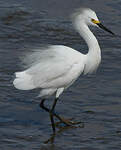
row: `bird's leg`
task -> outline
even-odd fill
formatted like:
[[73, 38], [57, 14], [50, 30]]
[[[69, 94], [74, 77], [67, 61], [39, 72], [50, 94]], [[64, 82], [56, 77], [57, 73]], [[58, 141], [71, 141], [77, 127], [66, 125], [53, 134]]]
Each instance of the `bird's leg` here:
[[[54, 112], [51, 112], [53, 115], [54, 116], [61, 121], [57, 122], [56, 121], [56, 126], [57, 126], [61, 123], [63, 123], [67, 126], [72, 126], [77, 124], [77, 125], [83, 122], [78, 121], [80, 122], [73, 122], [72, 119], [66, 119], [62, 117], [61, 117], [58, 115], [53, 111]], [[50, 112], [50, 108], [49, 110], [48, 108], [44, 106], [44, 103], [45, 99], [42, 99], [40, 105], [41, 108], [48, 112]], [[83, 125], [81, 126], [79, 127], [81, 127], [85, 126]]]
[[[70, 126], [72, 124], [68, 122], [70, 121], [65, 120], [67, 119], [62, 118], [53, 111], [54, 112], [51, 112], [54, 116], [60, 120], [60, 123], [64, 123], [65, 125]], [[42, 99], [40, 105], [41, 108], [48, 112], [50, 112], [50, 108], [49, 110], [48, 108], [44, 106], [44, 103], [45, 99]], [[57, 124], [59, 124], [58, 122]]]
[[40, 103], [40, 107], [46, 111], [49, 112], [50, 111], [46, 106], [45, 108], [44, 103], [45, 99], [42, 99]]
[[41, 109], [42, 108], [48, 112], [49, 112], [50, 116], [51, 123], [53, 131], [54, 134], [55, 132], [55, 125], [53, 116], [56, 116], [59, 120], [60, 118], [60, 117], [54, 113], [54, 111], [58, 98], [55, 98], [54, 102], [51, 109], [46, 108], [44, 105], [44, 103], [45, 99], [42, 100], [40, 104]]
[[42, 99], [41, 104], [40, 102], [40, 107], [44, 109], [45, 111], [49, 112], [50, 116], [51, 123], [52, 125], [53, 133], [55, 133], [55, 128], [53, 116], [53, 110], [56, 104], [57, 99], [56, 101], [54, 101], [53, 107], [52, 105], [52, 109], [49, 109], [44, 106], [44, 103], [45, 99]]
[[53, 105], [52, 106], [52, 107], [49, 112], [50, 116], [51, 123], [53, 131], [53, 133], [55, 133], [55, 129], [54, 118], [53, 119], [54, 114], [53, 113], [57, 102], [58, 98], [55, 98], [54, 101]]

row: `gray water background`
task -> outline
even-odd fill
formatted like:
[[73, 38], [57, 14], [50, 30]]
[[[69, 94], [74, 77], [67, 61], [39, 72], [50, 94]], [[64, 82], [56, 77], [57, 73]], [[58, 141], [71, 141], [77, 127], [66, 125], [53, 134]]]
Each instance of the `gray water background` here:
[[[49, 115], [38, 107], [40, 100], [36, 98], [39, 91], [35, 90], [31, 91], [21, 91], [14, 88], [12, 84], [12, 81], [14, 77], [14, 72], [22, 70], [19, 57], [22, 55], [25, 50], [28, 51], [33, 48], [41, 46], [41, 44], [61, 44], [69, 46], [78, 50], [83, 53], [87, 53], [87, 47], [85, 43], [78, 33], [74, 30], [69, 19], [69, 15], [74, 11], [74, 9], [82, 6], [89, 7], [95, 10], [102, 23], [117, 34], [121, 35], [121, 0], [111, 0], [107, 1], [103, 0], [63, 0], [59, 1], [55, 0], [43, 0], [39, 1], [29, 0], [23, 0], [19, 1], [15, 0], [0, 0], [0, 150], [109, 150], [121, 150], [121, 38], [112, 36], [104, 31], [97, 29], [92, 29], [99, 41], [102, 51], [102, 62], [96, 73], [92, 75], [80, 77], [73, 86], [72, 86], [60, 96], [60, 100], [57, 105], [56, 110], [59, 114], [68, 118], [72, 117], [85, 123], [85, 127], [83, 128], [69, 129], [65, 130], [56, 136], [54, 144], [43, 144], [50, 136], [52, 132], [50, 124]], [[45, 104], [47, 104], [47, 105], [51, 104], [51, 100]]]

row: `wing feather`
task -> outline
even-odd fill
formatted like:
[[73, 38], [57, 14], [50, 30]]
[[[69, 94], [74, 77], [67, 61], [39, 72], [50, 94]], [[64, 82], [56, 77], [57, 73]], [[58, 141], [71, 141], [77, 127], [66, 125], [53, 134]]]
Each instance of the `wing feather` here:
[[[79, 74], [79, 73], [83, 71], [83, 62], [82, 64], [82, 68], [79, 63], [80, 61], [80, 53], [68, 47], [59, 45], [55, 45], [53, 46], [49, 46], [47, 49], [43, 50], [34, 51], [32, 54], [27, 56], [24, 60], [29, 67], [25, 72], [31, 76], [31, 78], [32, 82], [35, 87], [45, 88], [56, 87], [60, 87], [71, 83]], [[74, 75], [71, 75], [72, 74]]]

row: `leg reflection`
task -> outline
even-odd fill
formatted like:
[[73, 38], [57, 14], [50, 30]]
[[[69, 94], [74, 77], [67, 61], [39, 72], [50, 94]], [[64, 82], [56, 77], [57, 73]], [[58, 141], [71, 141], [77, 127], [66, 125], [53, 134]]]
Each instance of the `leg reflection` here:
[[[59, 130], [55, 132], [57, 133], [52, 134], [48, 140], [44, 141], [45, 145], [46, 144], [50, 143], [53, 144], [56, 138], [57, 137], [63, 132], [66, 130], [74, 128], [78, 128], [79, 126], [78, 127], [74, 126], [62, 126], [64, 127], [59, 127]], [[84, 128], [84, 124], [83, 126], [80, 126], [80, 128]]]

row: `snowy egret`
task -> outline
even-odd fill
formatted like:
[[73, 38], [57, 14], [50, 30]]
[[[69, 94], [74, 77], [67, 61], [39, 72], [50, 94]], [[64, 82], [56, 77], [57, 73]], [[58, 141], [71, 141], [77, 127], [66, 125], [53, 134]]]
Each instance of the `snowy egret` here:
[[[40, 107], [49, 112], [52, 127], [54, 134], [55, 132], [55, 128], [54, 117], [58, 118], [59, 120], [67, 125], [72, 125], [73, 123], [72, 122], [61, 117], [54, 112], [55, 107], [60, 94], [74, 82], [82, 73], [85, 74], [91, 73], [95, 70], [96, 70], [100, 63], [101, 59], [101, 54], [100, 47], [96, 38], [90, 30], [88, 26], [90, 25], [102, 28], [103, 29], [114, 35], [115, 34], [101, 24], [97, 17], [95, 12], [92, 10], [88, 8], [81, 8], [76, 12], [72, 15], [73, 23], [76, 29], [84, 39], [88, 46], [89, 50], [87, 54], [83, 54], [69, 47], [61, 45], [53, 45], [49, 46], [43, 50], [40, 47], [40, 50], [35, 50], [29, 55], [24, 59], [24, 61], [28, 67], [27, 69], [21, 72], [16, 72], [16, 77], [13, 83], [16, 88], [22, 90], [29, 90], [37, 88], [40, 88], [40, 95], [39, 95], [42, 99], [40, 105]], [[55, 97], [54, 102], [51, 109], [48, 108], [44, 106], [45, 99], [52, 95], [56, 96]]]

